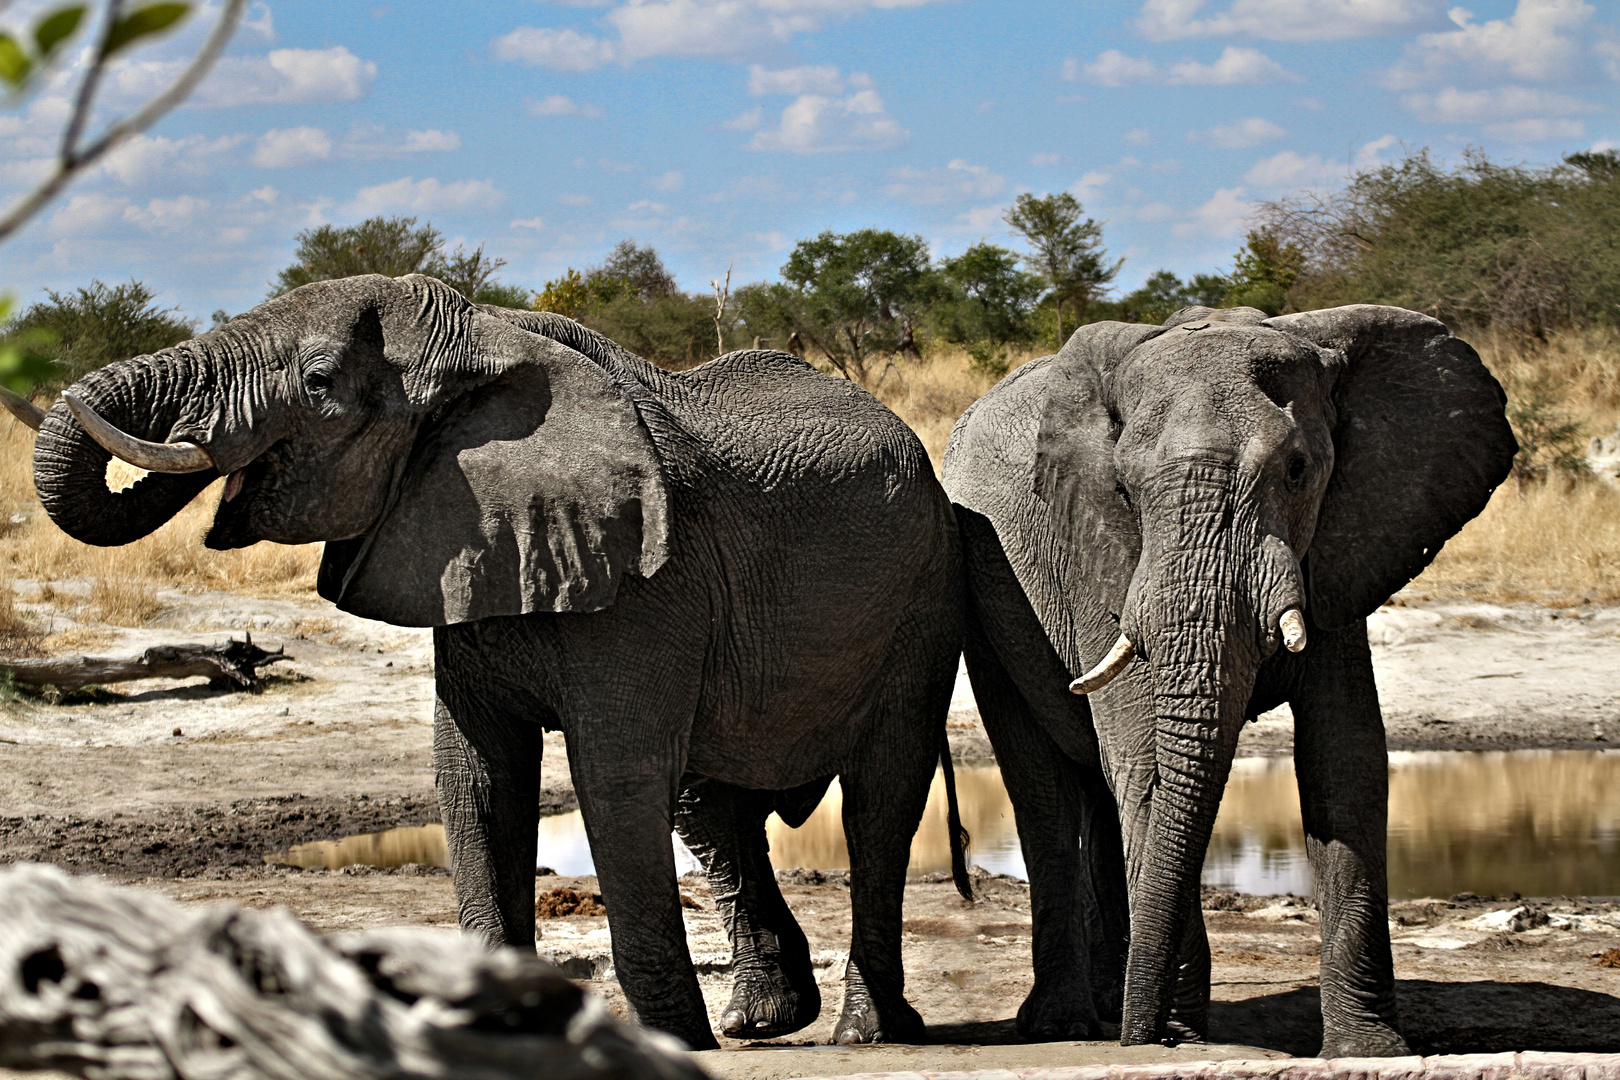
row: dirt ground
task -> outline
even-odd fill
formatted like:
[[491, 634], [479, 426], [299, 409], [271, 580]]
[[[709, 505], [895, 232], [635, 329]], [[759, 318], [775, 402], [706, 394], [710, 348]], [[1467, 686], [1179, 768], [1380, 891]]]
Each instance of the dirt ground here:
[[[319, 929], [396, 923], [454, 926], [456, 909], [447, 875], [431, 867], [305, 871], [265, 864], [265, 856], [299, 843], [437, 820], [431, 785], [431, 644], [429, 635], [348, 617], [317, 601], [164, 592], [167, 615], [142, 631], [105, 628], [94, 655], [131, 654], [151, 644], [214, 640], [248, 630], [266, 647], [285, 646], [293, 661], [274, 667], [259, 696], [153, 681], [48, 702], [23, 697], [0, 706], [0, 862], [36, 859], [151, 887], [185, 901], [285, 905]], [[1620, 741], [1620, 607], [1592, 605], [1566, 609], [1399, 600], [1373, 617], [1370, 632], [1392, 749], [1602, 748]], [[1415, 1050], [1426, 1053], [1516, 1050], [1620, 1050], [1620, 965], [1620, 908], [1620, 904], [1580, 899], [1439, 898], [1391, 906], [1403, 1023]], [[939, 1043], [979, 1045], [983, 1051], [887, 1051], [889, 1058], [832, 1050], [706, 1054], [704, 1065], [717, 1075], [756, 1078], [900, 1068], [983, 1068], [1102, 1060], [1103, 1047], [1016, 1048], [1010, 1020], [1030, 984], [1028, 894], [1024, 883], [980, 873], [978, 903], [966, 907], [946, 882], [916, 880], [908, 887], [905, 933], [909, 993]], [[1183, 1048], [1174, 1054], [1311, 1054], [1318, 1048], [1317, 925], [1312, 901], [1206, 892], [1206, 917], [1215, 954], [1212, 1040], [1235, 1048]], [[813, 944], [826, 993], [821, 1021], [789, 1042], [825, 1042], [839, 1004], [839, 978], [848, 932], [848, 892], [839, 873], [789, 872], [783, 887]], [[538, 947], [616, 1002], [605, 918], [545, 919]], [[705, 884], [687, 878], [689, 940], [715, 1017], [729, 996], [729, 954]], [[990, 755], [964, 685], [951, 714], [953, 743], [962, 761]], [[543, 778], [546, 810], [574, 808], [560, 736], [548, 736]], [[1244, 754], [1287, 752], [1292, 722], [1282, 709], [1245, 729]], [[31, 605], [58, 630], [75, 628], [57, 607]], [[590, 888], [593, 880], [547, 877], [538, 885]], [[18, 600], [30, 608], [29, 585], [20, 583]]]

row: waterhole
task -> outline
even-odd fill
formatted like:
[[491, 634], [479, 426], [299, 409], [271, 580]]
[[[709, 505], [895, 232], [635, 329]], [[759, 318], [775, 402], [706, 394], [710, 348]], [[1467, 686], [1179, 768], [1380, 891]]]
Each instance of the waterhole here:
[[[1391, 897], [1404, 899], [1457, 893], [1620, 896], [1620, 751], [1548, 751], [1400, 752], [1390, 754], [1389, 871]], [[1310, 894], [1312, 889], [1291, 758], [1241, 758], [1234, 764], [1204, 866], [1204, 883], [1256, 894]], [[997, 768], [958, 768], [957, 779], [964, 824], [973, 837], [970, 860], [991, 871], [1026, 877], [1009, 800]], [[443, 827], [431, 825], [299, 845], [271, 860], [305, 866], [447, 864]], [[773, 815], [767, 826], [775, 866], [847, 869], [848, 857], [840, 821], [841, 793], [837, 783], [801, 829], [790, 829]], [[537, 862], [565, 875], [594, 872], [579, 813], [541, 819]], [[949, 870], [943, 784], [937, 775], [923, 821], [913, 844], [909, 872], [914, 875]], [[677, 864], [683, 873], [698, 864], [676, 839]]]

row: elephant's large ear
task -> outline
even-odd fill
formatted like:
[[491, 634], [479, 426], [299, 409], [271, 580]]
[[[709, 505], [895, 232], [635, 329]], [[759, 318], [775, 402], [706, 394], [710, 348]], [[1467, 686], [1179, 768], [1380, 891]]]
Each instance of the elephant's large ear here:
[[1132, 349], [1163, 332], [1163, 327], [1101, 321], [1080, 327], [1051, 362], [1037, 440], [1033, 485], [1035, 493], [1049, 506], [1054, 534], [1072, 559], [1069, 595], [1097, 595], [1108, 612], [1118, 618], [1140, 555], [1139, 527], [1134, 512], [1122, 498], [1114, 454], [1121, 426], [1107, 407], [1107, 383], [1116, 367]]
[[1505, 394], [1473, 349], [1436, 320], [1395, 306], [1357, 305], [1276, 317], [1265, 324], [1344, 355], [1333, 389], [1335, 463], [1307, 558], [1311, 618], [1322, 628], [1341, 628], [1370, 613], [1430, 564], [1442, 545], [1485, 507], [1493, 490], [1508, 476], [1517, 445], [1505, 415]]
[[346, 611], [400, 625], [443, 625], [496, 616], [543, 612], [591, 612], [612, 604], [624, 573], [652, 574], [667, 558], [668, 495], [659, 457], [636, 407], [603, 368], [569, 347], [476, 312], [470, 315], [476, 377], [427, 423], [398, 478], [393, 502], [367, 536], [327, 546], [319, 581], [320, 592]]

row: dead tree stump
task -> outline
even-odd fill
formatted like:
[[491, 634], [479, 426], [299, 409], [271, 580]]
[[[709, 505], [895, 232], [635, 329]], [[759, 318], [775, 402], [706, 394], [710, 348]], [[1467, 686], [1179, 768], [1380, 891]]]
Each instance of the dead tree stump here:
[[491, 952], [453, 932], [401, 928], [319, 938], [285, 909], [255, 910], [232, 905], [186, 908], [162, 896], [34, 863], [0, 869], [0, 1068], [61, 1070], [108, 1080], [464, 1080], [542, 1077], [548, 1080], [703, 1080], [673, 1039], [616, 1021], [602, 1004], [531, 953], [510, 948]]

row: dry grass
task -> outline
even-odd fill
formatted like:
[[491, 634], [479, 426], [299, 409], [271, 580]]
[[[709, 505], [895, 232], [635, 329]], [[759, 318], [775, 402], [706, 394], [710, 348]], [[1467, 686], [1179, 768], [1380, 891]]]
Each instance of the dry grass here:
[[1466, 335], [1512, 398], [1538, 387], [1546, 387], [1559, 401], [1563, 412], [1594, 434], [1608, 434], [1620, 418], [1620, 332], [1612, 328], [1593, 328], [1551, 336], [1545, 343], [1498, 335]]
[[1409, 587], [1424, 594], [1505, 602], [1532, 600], [1562, 605], [1587, 600], [1620, 601], [1620, 489], [1592, 480], [1571, 483], [1555, 480], [1547, 483], [1526, 485], [1522, 494], [1511, 480], [1498, 489], [1484, 512], [1444, 546], [1433, 564]]
[[[119, 625], [143, 625], [162, 609], [155, 593], [158, 588], [221, 589], [264, 595], [312, 593], [321, 550], [320, 545], [287, 546], [265, 543], [224, 553], [205, 549], [201, 543], [219, 499], [221, 484], [212, 485], [168, 523], [144, 539], [120, 548], [91, 548], [68, 537], [53, 524], [38, 503], [31, 479], [32, 432], [8, 417], [0, 421], [0, 520], [9, 524], [0, 540], [0, 572], [8, 582], [24, 578], [45, 585], [67, 579], [89, 579], [91, 596], [85, 614]], [[133, 474], [117, 465], [109, 471], [111, 484], [126, 485]], [[27, 520], [10, 524], [17, 516]]]
[[[951, 431], [956, 421], [969, 406], [999, 381], [1000, 376], [973, 368], [971, 359], [964, 350], [953, 346], [937, 346], [929, 349], [920, 363], [897, 363], [882, 370], [868, 388], [917, 432], [938, 472]], [[1011, 357], [1011, 367], [1016, 368], [1038, 354], [1022, 353]]]

